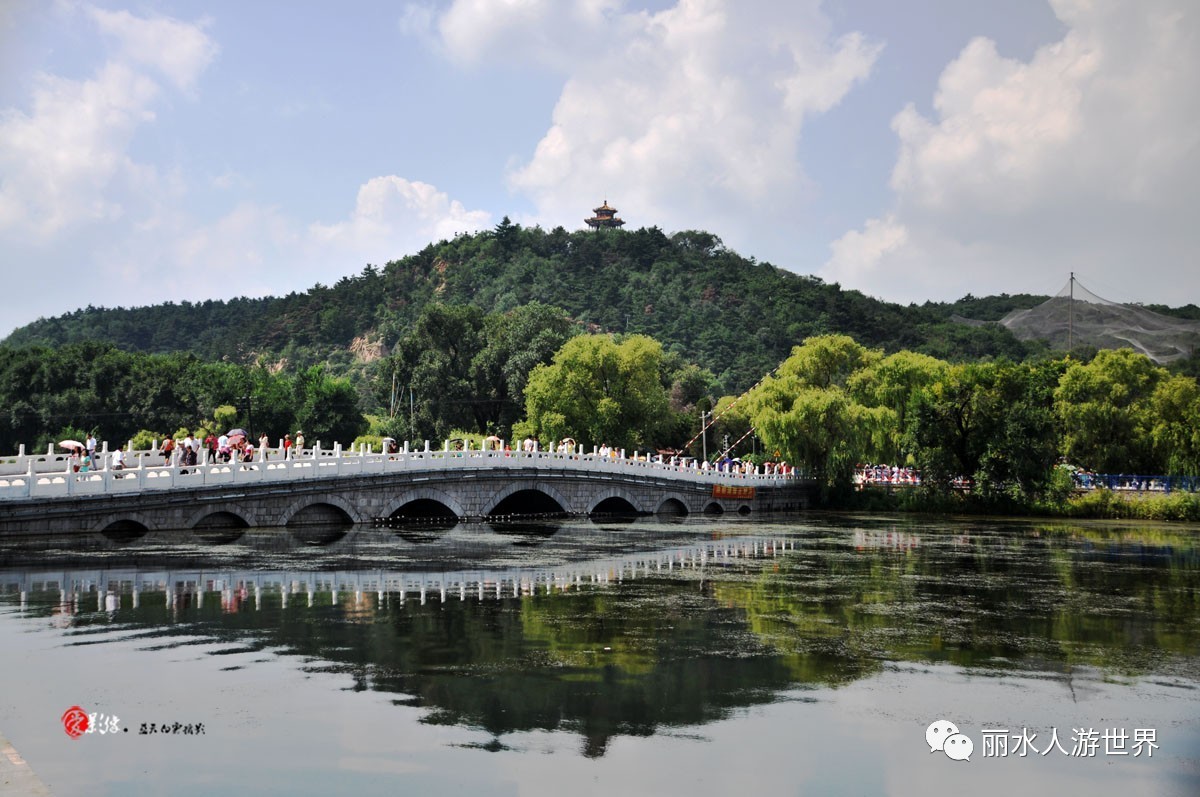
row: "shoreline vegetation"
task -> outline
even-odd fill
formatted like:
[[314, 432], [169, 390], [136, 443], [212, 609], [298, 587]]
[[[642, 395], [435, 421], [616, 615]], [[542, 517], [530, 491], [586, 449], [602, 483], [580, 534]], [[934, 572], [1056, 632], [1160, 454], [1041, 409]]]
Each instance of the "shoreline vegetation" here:
[[1008, 496], [985, 496], [968, 493], [932, 491], [918, 488], [871, 485], [858, 490], [832, 493], [826, 497], [824, 508], [841, 511], [899, 512], [916, 514], [1002, 516], [1033, 518], [1166, 521], [1171, 522], [1200, 522], [1200, 493], [1183, 491], [1161, 492], [1113, 490], [1103, 487], [1088, 490], [1046, 495], [1036, 499], [1025, 499]]
[[[955, 513], [1200, 520], [1196, 499], [1175, 494], [1179, 478], [1191, 490], [1200, 472], [1200, 351], [1163, 365], [1130, 348], [1097, 350], [1112, 339], [1070, 340], [1071, 352], [1052, 349], [1049, 342], [1019, 342], [1005, 327], [959, 325], [953, 316], [997, 319], [1015, 308], [1041, 303], [1033, 297], [967, 297], [953, 305], [898, 307], [742, 258], [709, 234], [693, 231], [667, 236], [657, 229], [601, 234], [523, 228], [506, 219], [492, 231], [432, 244], [420, 253], [300, 296], [126, 310], [89, 309], [29, 325], [0, 343], [0, 453], [32, 443], [31, 451], [85, 439], [145, 442], [237, 427], [276, 440], [301, 428], [312, 441], [382, 444], [382, 440], [535, 439], [546, 450], [568, 439], [588, 450], [608, 447], [746, 466], [794, 467], [822, 485], [822, 504]], [[886, 468], [921, 487], [902, 495], [852, 494], [860, 467]], [[1117, 491], [1074, 495], [1091, 474], [1152, 474], [1104, 486]], [[1127, 496], [1124, 487], [1164, 487], [1162, 496]]]

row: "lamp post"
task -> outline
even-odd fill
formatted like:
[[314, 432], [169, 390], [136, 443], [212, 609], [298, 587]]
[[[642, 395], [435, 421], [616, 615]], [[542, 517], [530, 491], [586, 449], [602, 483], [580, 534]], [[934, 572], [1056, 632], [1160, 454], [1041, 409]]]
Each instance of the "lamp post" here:
[[240, 402], [239, 409], [244, 407], [247, 413], [247, 429], [252, 435], [254, 431], [252, 408], [254, 395], [248, 393], [239, 399]]

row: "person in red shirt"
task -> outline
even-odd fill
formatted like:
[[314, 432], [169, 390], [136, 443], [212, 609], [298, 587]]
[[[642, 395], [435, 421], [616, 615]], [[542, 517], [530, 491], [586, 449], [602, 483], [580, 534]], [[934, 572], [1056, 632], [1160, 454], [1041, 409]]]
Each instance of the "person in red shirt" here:
[[293, 445], [290, 434], [286, 434], [283, 443], [284, 455], [284, 459], [289, 459], [291, 456], [291, 449]]

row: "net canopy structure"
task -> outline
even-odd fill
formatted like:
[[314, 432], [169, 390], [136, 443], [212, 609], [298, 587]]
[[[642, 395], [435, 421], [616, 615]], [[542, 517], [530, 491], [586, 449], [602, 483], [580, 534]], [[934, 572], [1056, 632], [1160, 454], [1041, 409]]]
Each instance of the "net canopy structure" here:
[[[1092, 346], [1098, 349], [1131, 348], [1160, 364], [1190, 356], [1200, 348], [1200, 321], [1169, 317], [1135, 305], [1113, 302], [1100, 297], [1087, 290], [1073, 276], [1059, 293], [1033, 308], [1012, 311], [997, 322], [1007, 328], [1020, 340], [1045, 340], [1053, 349], [1068, 350], [1078, 346]], [[955, 320], [972, 325], [987, 323], [955, 316]]]

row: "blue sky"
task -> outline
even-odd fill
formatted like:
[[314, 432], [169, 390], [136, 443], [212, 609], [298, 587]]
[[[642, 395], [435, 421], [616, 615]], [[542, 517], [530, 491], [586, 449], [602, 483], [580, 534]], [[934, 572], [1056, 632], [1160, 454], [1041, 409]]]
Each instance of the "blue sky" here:
[[1056, 293], [1073, 270], [1088, 288], [1110, 300], [1200, 304], [1195, 201], [1200, 175], [1200, 8], [1186, 0], [1088, 0], [776, 2], [772, 0], [445, 0], [441, 2], [95, 2], [0, 1], [0, 201], [1, 335], [36, 318], [87, 306], [125, 306], [301, 291], [412, 253], [431, 241], [493, 226], [505, 215], [523, 224], [574, 228], [605, 197], [632, 226], [709, 230], [741, 254], [893, 301], [951, 300], [968, 293]]

